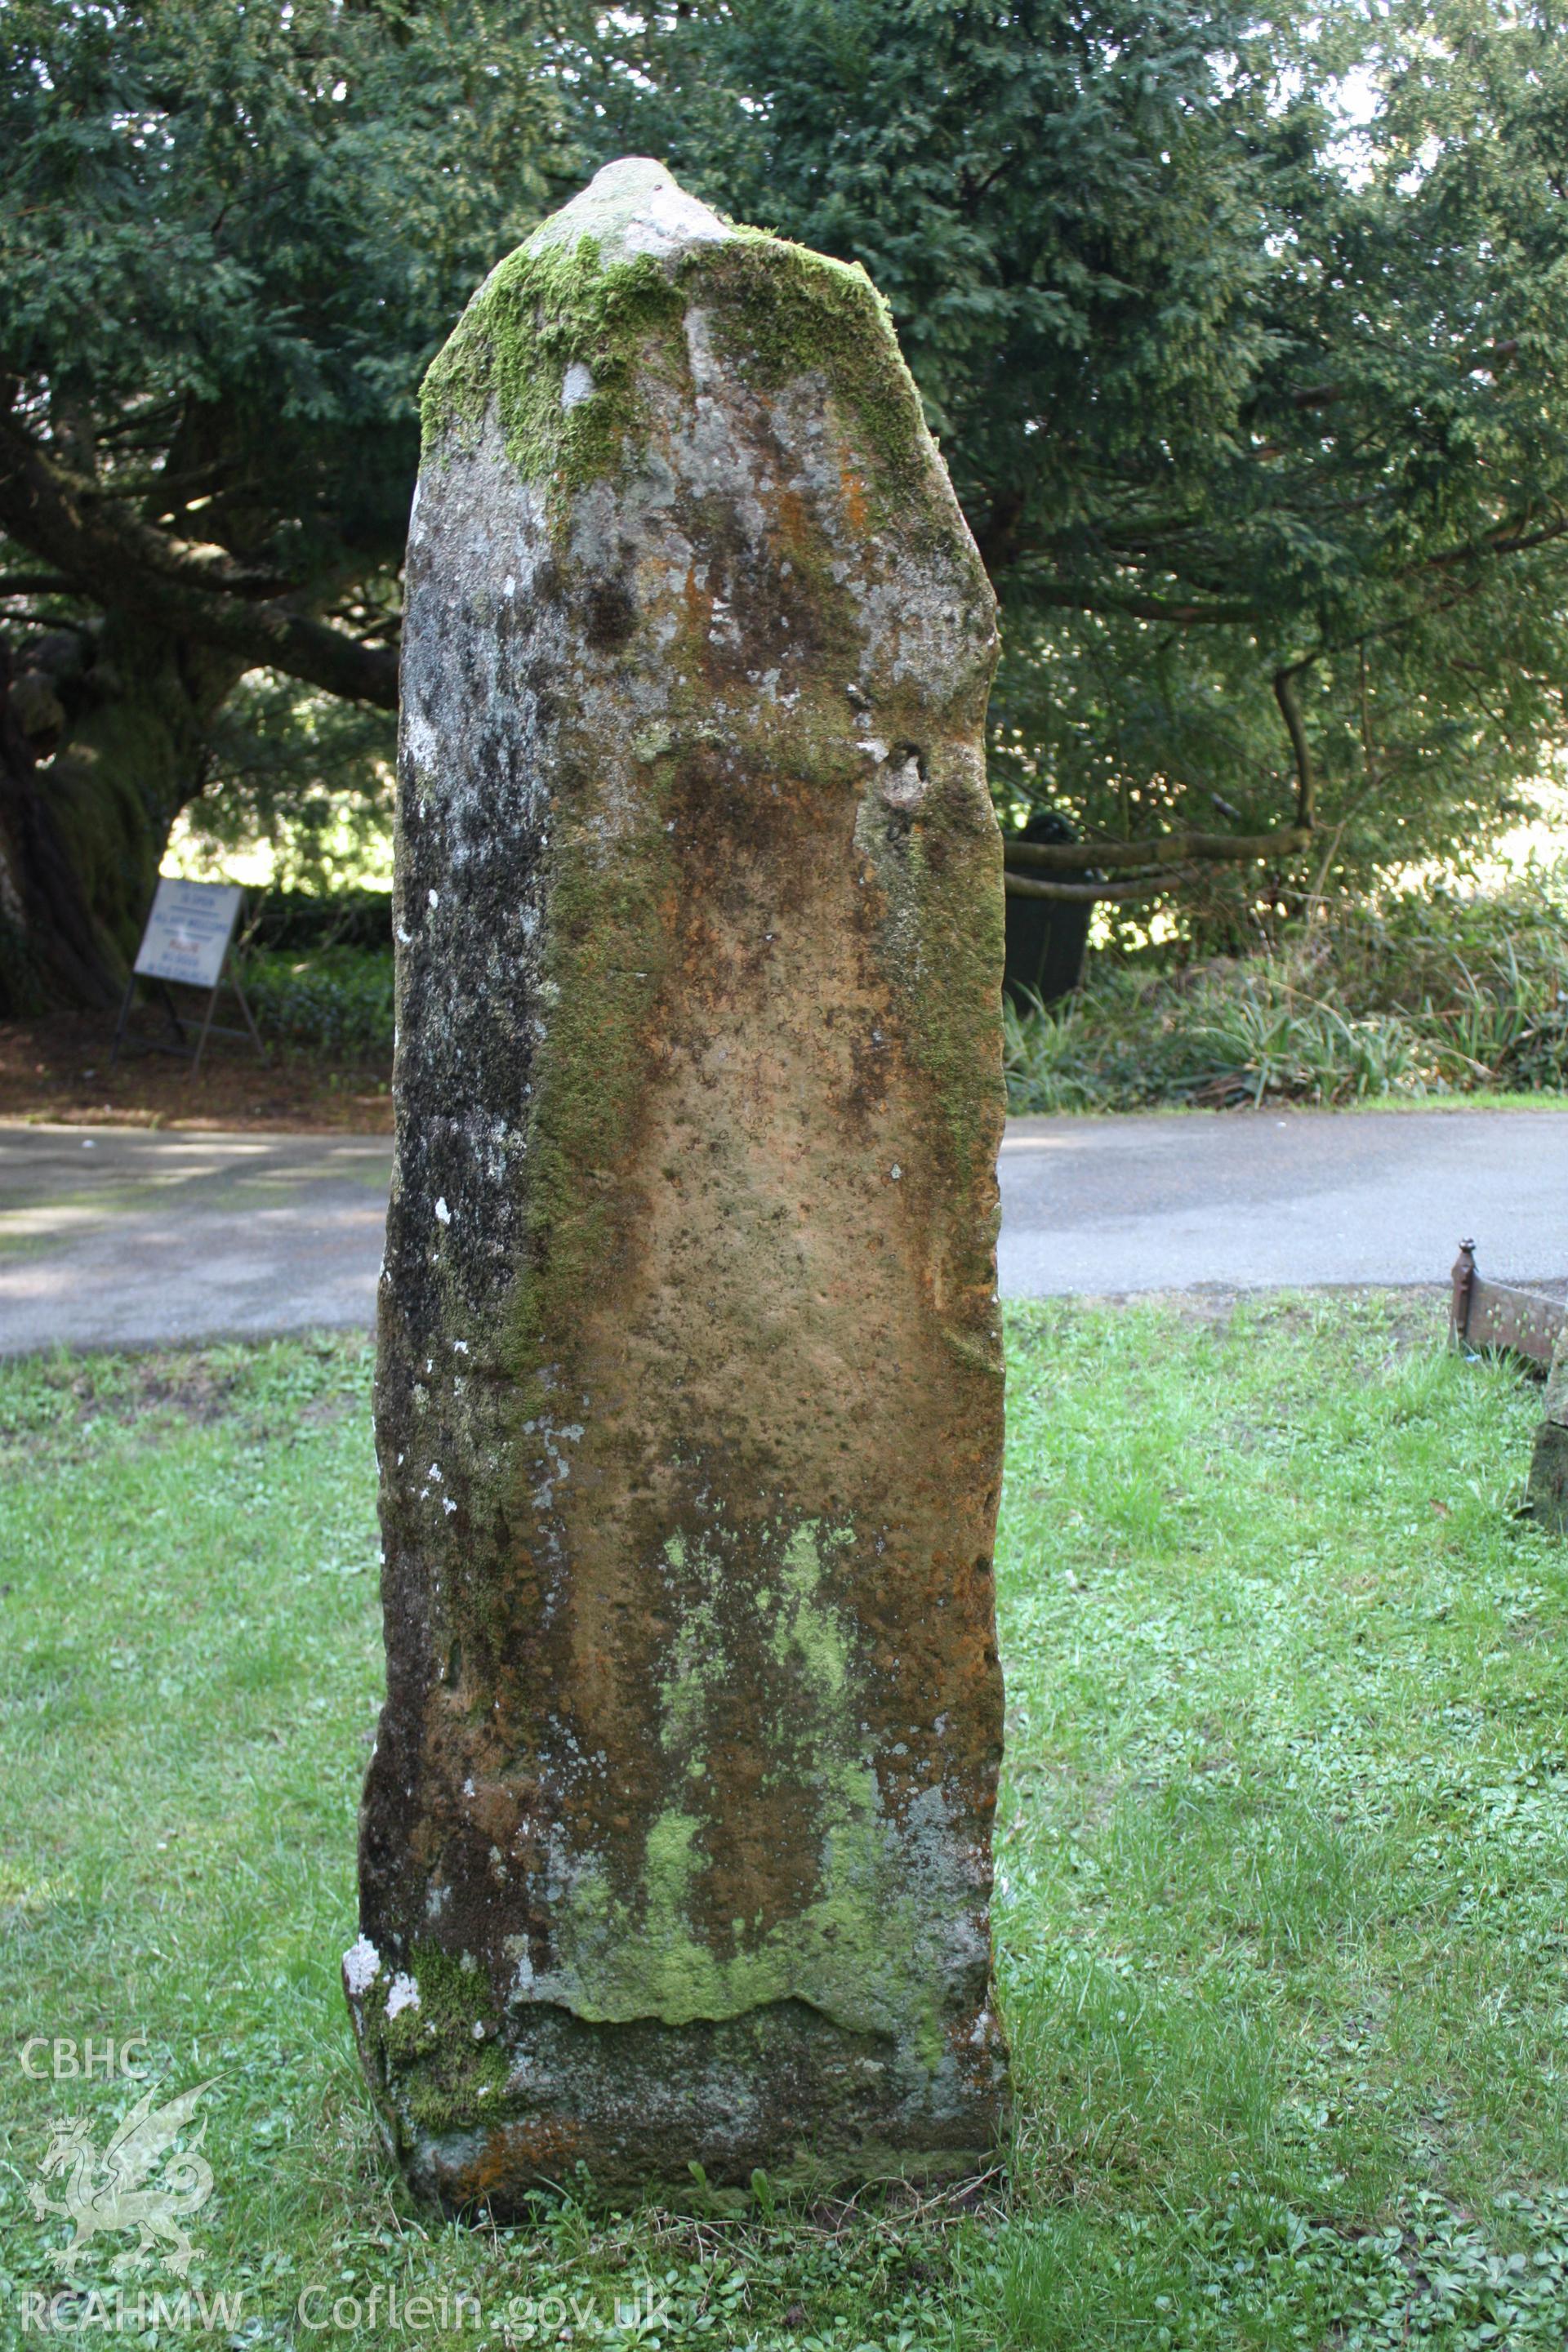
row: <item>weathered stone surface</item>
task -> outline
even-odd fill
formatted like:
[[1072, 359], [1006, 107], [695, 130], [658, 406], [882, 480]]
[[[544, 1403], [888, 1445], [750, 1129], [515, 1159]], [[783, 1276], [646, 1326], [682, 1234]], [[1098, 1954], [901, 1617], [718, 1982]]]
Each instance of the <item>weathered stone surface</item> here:
[[649, 163], [616, 163], [486, 281], [432, 373], [409, 556], [398, 853], [398, 1143], [382, 1296], [377, 1400], [389, 1689], [362, 1814], [362, 1936], [344, 1963], [356, 2033], [391, 2144], [426, 2193], [503, 2204], [542, 2176], [663, 2177], [946, 2173], [983, 2160], [1003, 2116], [1005, 2057], [989, 1999], [989, 1840], [1002, 1727], [990, 1557], [1000, 1471], [1002, 1377], [994, 1285], [1003, 892], [981, 734], [995, 641], [993, 601], [880, 306], [864, 275], [719, 221]]
[[1565, 1324], [1556, 1341], [1547, 1381], [1542, 1419], [1537, 1430], [1527, 1491], [1527, 1507], [1536, 1522], [1550, 1532], [1568, 1536], [1568, 1328]]

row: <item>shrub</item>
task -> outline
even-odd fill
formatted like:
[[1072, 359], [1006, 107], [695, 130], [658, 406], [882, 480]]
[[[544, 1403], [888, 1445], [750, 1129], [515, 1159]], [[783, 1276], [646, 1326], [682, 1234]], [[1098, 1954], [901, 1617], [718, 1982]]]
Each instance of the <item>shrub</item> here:
[[1557, 1091], [1568, 1087], [1568, 867], [1531, 872], [1500, 891], [1465, 895], [1452, 888], [1401, 892], [1377, 907], [1349, 905], [1263, 953], [1146, 976], [1128, 965], [1106, 967], [1060, 1007], [1006, 1012], [1006, 1063], [1010, 1107], [1016, 1112], [1128, 1108], [1171, 1103], [1233, 1104], [1278, 1098], [1331, 1105], [1385, 1094], [1419, 1097], [1483, 1090]]
[[286, 1042], [342, 1058], [383, 1062], [391, 1058], [394, 1033], [394, 969], [391, 950], [335, 946], [303, 955], [265, 950], [252, 952], [244, 964], [243, 982], [265, 1041]]

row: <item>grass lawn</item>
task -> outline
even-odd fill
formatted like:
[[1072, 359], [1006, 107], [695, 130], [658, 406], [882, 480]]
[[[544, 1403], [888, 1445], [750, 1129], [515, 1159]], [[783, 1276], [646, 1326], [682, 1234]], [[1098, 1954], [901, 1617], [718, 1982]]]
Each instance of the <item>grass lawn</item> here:
[[[62, 2043], [141, 2036], [165, 2096], [204, 2083], [213, 2195], [191, 2224], [211, 2329], [151, 2321], [153, 2294], [179, 2291], [156, 2266], [112, 2298], [123, 2233], [96, 2239], [56, 2317], [72, 2342], [309, 2346], [652, 2342], [744, 2347], [1359, 2347], [1563, 2345], [1568, 2324], [1568, 1556], [1512, 1518], [1540, 1396], [1506, 1368], [1450, 1359], [1435, 1307], [1396, 1297], [1197, 1307], [1051, 1306], [1011, 1318], [1010, 1467], [999, 1561], [1012, 1733], [998, 1837], [1000, 1962], [1019, 2095], [1011, 2178], [944, 2200], [791, 2210], [763, 2195], [612, 2211], [568, 2192], [510, 2231], [439, 2226], [413, 2210], [381, 2165], [351, 2055], [336, 1969], [353, 1932], [353, 1819], [380, 1685], [367, 1354], [357, 1340], [0, 1366], [0, 2002], [18, 2053], [0, 2072], [0, 2342], [41, 2343], [23, 2295], [58, 2290], [68, 2226], [29, 2207], [55, 2116], [80, 2112], [100, 2153], [137, 2084], [29, 2076]], [[449, 2324], [387, 2318], [392, 2288], [447, 2300]]]

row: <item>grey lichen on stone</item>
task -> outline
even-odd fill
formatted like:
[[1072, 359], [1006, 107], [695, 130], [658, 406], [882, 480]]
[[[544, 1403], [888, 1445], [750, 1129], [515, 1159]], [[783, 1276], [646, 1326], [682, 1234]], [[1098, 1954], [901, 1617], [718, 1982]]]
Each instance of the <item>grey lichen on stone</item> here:
[[681, 189], [663, 164], [649, 158], [622, 158], [605, 164], [583, 191], [531, 234], [525, 248], [535, 255], [553, 247], [574, 250], [584, 236], [594, 240], [603, 269], [648, 256], [667, 262], [695, 246], [722, 242], [735, 233], [717, 214]]
[[983, 756], [995, 608], [880, 302], [863, 273], [717, 218], [653, 163], [607, 169], [489, 277], [431, 373], [408, 564], [397, 845], [398, 1132], [377, 1368], [389, 1693], [366, 1794], [351, 2009], [390, 2143], [420, 2188], [501, 2202], [581, 2160], [605, 2179], [684, 2174], [944, 2172], [984, 2159], [1005, 2113], [1005, 2054], [989, 1990], [989, 1836], [1002, 1724], [990, 1566], [1002, 1422], [994, 1254], [1000, 1118], [1001, 855]]

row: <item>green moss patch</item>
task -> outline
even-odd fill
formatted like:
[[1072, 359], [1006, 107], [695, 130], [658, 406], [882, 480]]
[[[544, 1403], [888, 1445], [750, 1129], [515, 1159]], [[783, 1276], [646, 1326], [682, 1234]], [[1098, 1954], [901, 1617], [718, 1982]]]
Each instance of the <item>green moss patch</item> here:
[[417, 1989], [417, 1997], [386, 2016], [387, 1979], [379, 1978], [365, 2002], [365, 2031], [376, 2043], [397, 2083], [399, 2109], [422, 2129], [434, 2134], [470, 2126], [492, 2106], [500, 2114], [505, 2102], [508, 2071], [489, 1975], [433, 1947], [419, 1946], [411, 1954], [406, 1972]]
[[426, 377], [420, 399], [426, 457], [451, 436], [472, 446], [493, 404], [508, 455], [521, 475], [565, 496], [612, 473], [636, 455], [646, 430], [644, 375], [680, 382], [688, 365], [681, 324], [689, 307], [700, 306], [710, 319], [716, 344], [742, 380], [759, 394], [771, 395], [799, 376], [824, 375], [876, 475], [875, 490], [909, 499], [929, 488], [931, 455], [918, 394], [900, 354], [889, 310], [863, 270], [746, 228], [721, 244], [702, 246], [667, 266], [649, 255], [605, 267], [597, 239], [520, 248], [497, 267], [478, 292]]
[[[574, 247], [521, 247], [497, 268], [478, 292], [426, 376], [420, 401], [426, 454], [452, 434], [471, 445], [493, 403], [509, 456], [525, 479], [548, 481], [568, 492], [616, 468], [639, 425], [638, 370], [660, 365], [660, 339], [678, 332], [685, 298], [655, 258], [646, 257], [605, 268], [596, 239], [585, 236]], [[592, 383], [574, 398], [567, 380], [573, 369], [585, 369]]]
[[775, 393], [797, 377], [822, 374], [854, 427], [861, 452], [875, 460], [882, 488], [915, 494], [928, 488], [932, 456], [916, 387], [900, 356], [889, 310], [859, 264], [847, 265], [754, 230], [741, 229], [725, 245], [705, 250], [700, 257], [704, 300], [711, 304], [716, 342], [744, 382], [761, 393]]

